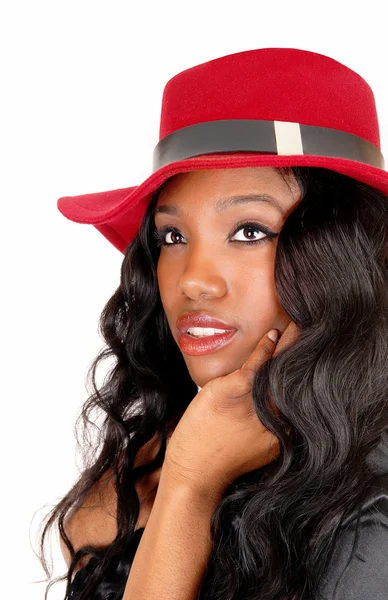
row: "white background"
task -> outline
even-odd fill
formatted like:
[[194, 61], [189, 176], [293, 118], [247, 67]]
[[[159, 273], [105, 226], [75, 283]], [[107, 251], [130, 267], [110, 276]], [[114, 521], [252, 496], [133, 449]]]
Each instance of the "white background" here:
[[[5, 598], [43, 599], [45, 584], [31, 584], [45, 575], [32, 551], [37, 527], [50, 506], [59, 501], [74, 482], [77, 472], [73, 426], [80, 407], [86, 399], [85, 379], [87, 367], [103, 345], [96, 328], [101, 310], [118, 285], [122, 255], [91, 226], [75, 224], [64, 218], [56, 208], [57, 197], [121, 188], [138, 184], [151, 174], [152, 153], [158, 139], [161, 98], [166, 81], [180, 71], [207, 60], [235, 52], [262, 47], [294, 47], [329, 55], [357, 71], [368, 81], [374, 92], [379, 113], [383, 153], [388, 157], [388, 93], [386, 20], [381, 12], [382, 0], [329, 2], [293, 1], [264, 2], [197, 0], [191, 3], [166, 0], [155, 2], [60, 0], [7, 1], [1, 4], [0, 23], [0, 162], [2, 270], [2, 418], [1, 455], [3, 464], [1, 526], [2, 565], [1, 596]], [[55, 575], [63, 574], [65, 566], [53, 537]], [[63, 599], [64, 585], [53, 587], [48, 599]]]

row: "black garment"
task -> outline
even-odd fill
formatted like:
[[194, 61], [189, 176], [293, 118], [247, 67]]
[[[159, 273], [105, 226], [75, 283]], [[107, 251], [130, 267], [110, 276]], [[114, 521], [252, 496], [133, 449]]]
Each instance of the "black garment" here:
[[[375, 482], [362, 508], [359, 537], [356, 551], [345, 571], [345, 567], [352, 553], [356, 522], [352, 520], [351, 514], [344, 523], [344, 532], [336, 548], [321, 590], [325, 600], [388, 600], [388, 431], [382, 435], [381, 442], [367, 458], [368, 464], [376, 475]], [[113, 560], [103, 580], [99, 583], [98, 588], [90, 600], [122, 600], [126, 583], [133, 560], [144, 529], [140, 528], [134, 534], [125, 553]], [[81, 592], [89, 575], [99, 563], [93, 556], [86, 565], [77, 572], [71, 584], [69, 594], [64, 600], [78, 600]]]
[[[353, 552], [357, 522], [352, 520], [352, 514], [347, 518], [344, 524], [344, 530], [325, 576], [325, 582], [322, 586], [321, 590], [325, 600], [388, 600], [388, 432], [384, 432], [379, 444], [367, 458], [367, 463], [376, 475], [374, 483], [362, 508], [359, 535], [356, 550]], [[354, 554], [349, 564], [347, 564], [352, 554]]]
[[[142, 535], [144, 528], [140, 528], [135, 531], [124, 553], [114, 558], [111, 562], [103, 580], [99, 582], [96, 590], [90, 600], [121, 600], [124, 593], [126, 583], [132, 563]], [[85, 583], [90, 575], [95, 569], [99, 562], [98, 558], [91, 557], [86, 566], [78, 570], [70, 586], [69, 593], [64, 600], [78, 600], [81, 590], [85, 588]]]

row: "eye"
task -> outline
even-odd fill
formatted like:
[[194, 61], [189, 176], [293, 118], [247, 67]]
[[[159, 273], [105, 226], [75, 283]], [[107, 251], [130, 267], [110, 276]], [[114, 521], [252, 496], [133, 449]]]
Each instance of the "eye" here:
[[[169, 246], [178, 245], [175, 240], [175, 237], [183, 237], [181, 233], [175, 228], [167, 226], [162, 229], [154, 231], [154, 238], [158, 247], [163, 246]], [[170, 235], [171, 233], [172, 241], [166, 241], [166, 236]]]
[[[278, 235], [267, 228], [254, 222], [246, 221], [238, 223], [232, 234], [227, 238], [231, 243], [236, 244], [254, 245], [267, 242]], [[162, 229], [154, 231], [154, 238], [158, 247], [162, 246], [167, 247], [182, 245], [183, 236], [176, 227], [167, 226]], [[240, 230], [242, 233], [242, 239], [232, 239]], [[257, 234], [264, 234], [264, 237], [257, 237]], [[251, 236], [253, 232], [256, 237]], [[166, 238], [170, 235], [170, 239]]]
[[[182, 237], [183, 237], [181, 233], [175, 230], [169, 230], [171, 231], [166, 231], [165, 236], [165, 240], [166, 245], [172, 245], [180, 242]], [[170, 240], [169, 242], [167, 238], [169, 236], [170, 236]]]
[[[264, 243], [275, 237], [279, 234], [273, 232], [266, 227], [254, 222], [248, 221], [238, 223], [229, 239], [233, 243], [248, 245], [254, 245]], [[241, 231], [240, 238], [235, 240], [231, 238]], [[258, 234], [264, 234], [264, 236], [258, 237], [257, 233]]]

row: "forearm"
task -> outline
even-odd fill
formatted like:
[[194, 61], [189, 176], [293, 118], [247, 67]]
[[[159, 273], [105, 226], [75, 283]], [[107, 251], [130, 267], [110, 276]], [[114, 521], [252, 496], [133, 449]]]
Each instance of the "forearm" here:
[[151, 513], [134, 558], [122, 600], [196, 600], [209, 559], [211, 551], [210, 519], [220, 499], [217, 495], [206, 499], [202, 498], [185, 487], [175, 485], [174, 480], [169, 477], [168, 472], [162, 470], [159, 486]]

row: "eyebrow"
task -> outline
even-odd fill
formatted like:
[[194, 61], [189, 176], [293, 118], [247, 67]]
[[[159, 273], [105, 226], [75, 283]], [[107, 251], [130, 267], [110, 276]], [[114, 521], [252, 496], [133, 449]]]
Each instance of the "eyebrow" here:
[[[283, 216], [285, 211], [277, 199], [269, 194], [250, 194], [246, 195], [236, 195], [224, 198], [220, 198], [215, 205], [215, 212], [220, 212], [234, 206], [250, 203], [264, 202], [276, 208], [281, 214]], [[178, 207], [170, 204], [161, 204], [155, 210], [155, 214], [179, 215], [180, 211]]]

